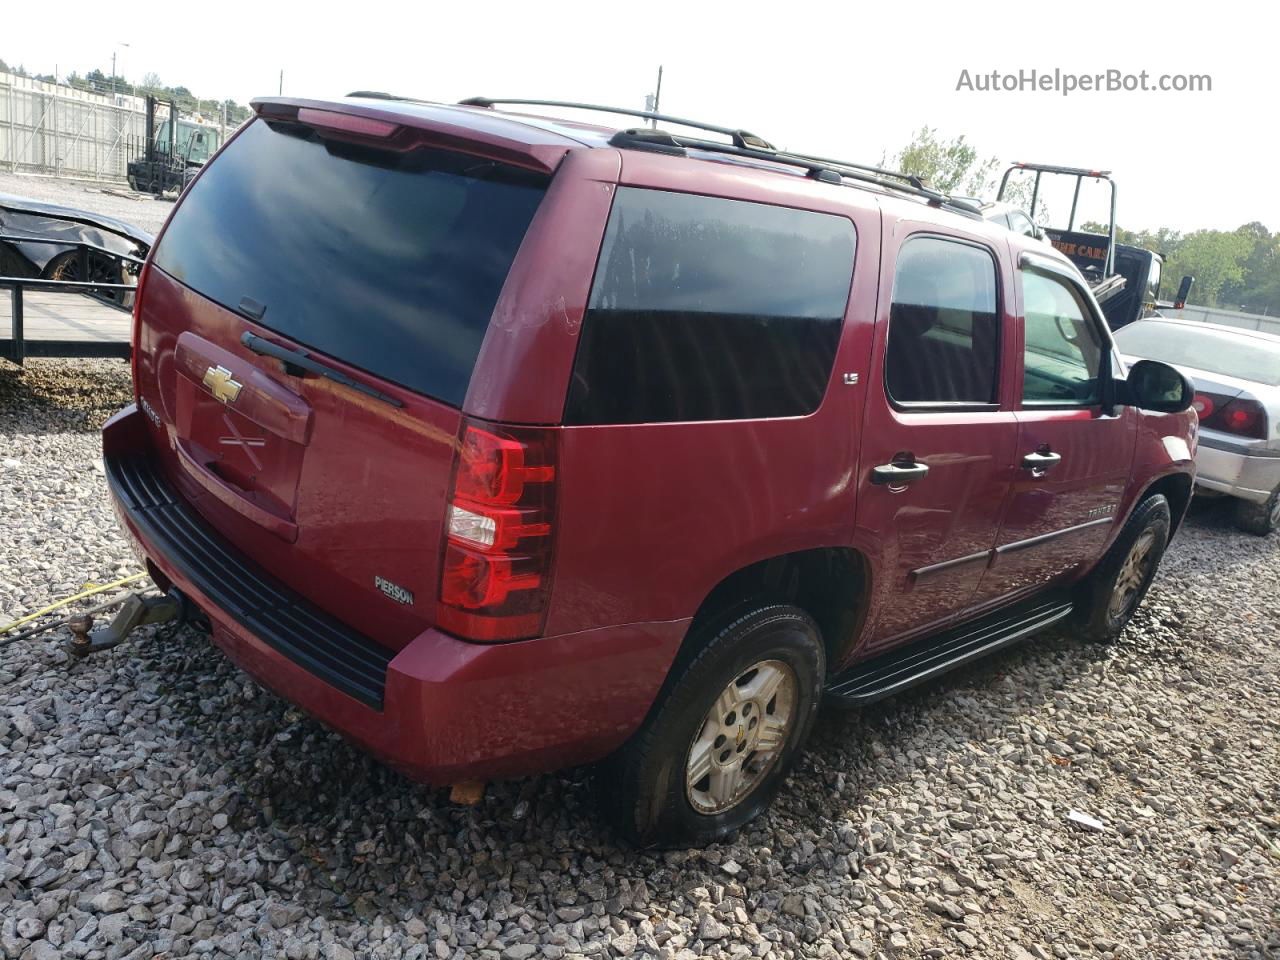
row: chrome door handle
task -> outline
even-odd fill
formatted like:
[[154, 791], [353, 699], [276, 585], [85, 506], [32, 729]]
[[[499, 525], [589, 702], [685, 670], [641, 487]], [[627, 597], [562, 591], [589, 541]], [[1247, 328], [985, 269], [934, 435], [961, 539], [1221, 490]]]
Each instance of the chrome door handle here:
[[928, 474], [929, 468], [927, 464], [911, 461], [899, 461], [874, 467], [871, 473], [871, 480], [872, 484], [891, 485], [903, 485], [922, 478]]
[[1031, 471], [1034, 476], [1042, 476], [1061, 462], [1062, 458], [1060, 454], [1052, 452], [1045, 448], [1025, 455], [1022, 459], [1022, 468]]

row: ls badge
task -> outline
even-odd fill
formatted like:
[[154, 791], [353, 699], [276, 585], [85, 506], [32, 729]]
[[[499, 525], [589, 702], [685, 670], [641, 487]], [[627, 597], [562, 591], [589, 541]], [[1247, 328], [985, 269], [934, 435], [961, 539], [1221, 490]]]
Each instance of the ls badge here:
[[219, 365], [208, 367], [201, 382], [209, 388], [215, 398], [225, 404], [229, 404], [235, 402], [241, 392], [242, 384], [232, 378], [231, 370]]

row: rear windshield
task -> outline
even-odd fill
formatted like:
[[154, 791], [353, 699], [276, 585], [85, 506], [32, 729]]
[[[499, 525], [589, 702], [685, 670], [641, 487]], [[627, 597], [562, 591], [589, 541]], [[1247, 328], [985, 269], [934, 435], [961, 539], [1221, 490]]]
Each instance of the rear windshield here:
[[267, 307], [260, 323], [296, 341], [426, 395], [460, 407], [494, 306], [517, 250], [545, 190], [547, 178], [471, 156], [425, 149], [396, 153], [319, 139], [308, 127], [255, 121], [211, 164], [182, 201], [155, 254], [155, 264], [204, 296], [236, 311], [244, 297]]
[[1115, 332], [1114, 339], [1121, 352], [1132, 357], [1158, 360], [1169, 364], [1187, 366], [1210, 373], [1228, 376], [1272, 386], [1280, 386], [1280, 345], [1255, 337], [1235, 335], [1226, 330], [1209, 328], [1204, 330], [1154, 321], [1144, 321], [1128, 325]]

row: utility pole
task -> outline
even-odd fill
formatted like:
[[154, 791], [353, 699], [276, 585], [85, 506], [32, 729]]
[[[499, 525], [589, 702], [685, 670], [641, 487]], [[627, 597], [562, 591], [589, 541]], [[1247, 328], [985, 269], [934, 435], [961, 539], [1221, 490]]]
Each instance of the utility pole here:
[[283, 83], [283, 69], [280, 70], [279, 78], [278, 95], [282, 95]]
[[[660, 64], [658, 72], [656, 91], [651, 94], [646, 94], [645, 101], [645, 111], [655, 113], [659, 112], [660, 106], [660, 98], [662, 75], [663, 69]], [[656, 128], [656, 120], [650, 119], [650, 126]]]
[[117, 84], [117, 56], [119, 48], [124, 47], [130, 47], [129, 43], [117, 41], [113, 49], [112, 56], [112, 68], [111, 85], [112, 103], [116, 104]]

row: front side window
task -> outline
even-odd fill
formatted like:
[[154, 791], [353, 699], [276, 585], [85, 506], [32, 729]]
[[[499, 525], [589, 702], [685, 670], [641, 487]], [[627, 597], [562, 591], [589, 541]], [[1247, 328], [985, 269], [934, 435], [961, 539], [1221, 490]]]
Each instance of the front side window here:
[[833, 215], [743, 201], [626, 187], [619, 189], [610, 216], [580, 337], [564, 420], [570, 424], [616, 424], [798, 416], [814, 412], [825, 393], [841, 331], [852, 278], [856, 234], [850, 220]]
[[920, 237], [906, 242], [898, 256], [890, 314], [886, 360], [886, 385], [890, 398], [898, 404], [917, 405], [993, 404], [996, 400], [999, 345], [996, 262], [985, 249], [966, 243], [933, 237]]
[[1029, 268], [1022, 271], [1025, 334], [1023, 399], [1026, 404], [1073, 405], [1087, 406], [1101, 402], [1100, 372], [1103, 353], [1103, 345], [1092, 323], [1082, 293], [1074, 284], [1053, 275]]

